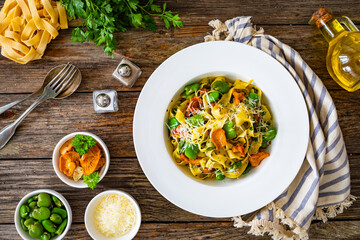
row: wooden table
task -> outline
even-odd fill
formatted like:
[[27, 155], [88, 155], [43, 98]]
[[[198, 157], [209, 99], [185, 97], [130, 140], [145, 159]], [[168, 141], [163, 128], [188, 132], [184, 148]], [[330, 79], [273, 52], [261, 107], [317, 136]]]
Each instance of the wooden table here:
[[[210, 20], [218, 18], [224, 20], [237, 16], [251, 15], [255, 24], [264, 28], [266, 33], [274, 36], [297, 50], [324, 82], [335, 102], [350, 161], [352, 194], [360, 196], [360, 141], [359, 137], [360, 127], [360, 92], [349, 93], [339, 87], [330, 77], [326, 70], [325, 63], [327, 44], [315, 27], [307, 25], [308, 19], [317, 8], [324, 6], [331, 7], [336, 15], [348, 15], [356, 24], [360, 24], [360, 4], [359, 0], [327, 1], [264, 1], [236, 0], [226, 1], [212, 0], [186, 1], [168, 0], [168, 8], [179, 11], [184, 23], [184, 28], [167, 30], [161, 25], [156, 33], [140, 29], [117, 34], [118, 44], [114, 59], [105, 55], [101, 47], [97, 47], [92, 43], [72, 43], [70, 38], [72, 29], [61, 30], [59, 36], [49, 44], [43, 59], [26, 65], [18, 64], [0, 56], [0, 106], [16, 100], [34, 91], [41, 86], [43, 78], [52, 67], [69, 61], [78, 66], [82, 73], [83, 81], [77, 92], [67, 99], [47, 101], [34, 110], [22, 124], [9, 144], [0, 151], [0, 239], [19, 239], [13, 221], [15, 208], [19, 200], [28, 192], [42, 188], [54, 189], [64, 195], [70, 203], [73, 213], [73, 223], [66, 239], [89, 239], [84, 224], [84, 212], [88, 203], [96, 194], [109, 189], [121, 189], [133, 195], [141, 206], [143, 220], [137, 238], [182, 239], [186, 238], [243, 239], [261, 239], [246, 234], [248, 229], [234, 229], [232, 219], [217, 219], [198, 216], [187, 212], [171, 204], [154, 189], [141, 170], [133, 147], [132, 128], [133, 114], [139, 94], [150, 74], [167, 58], [181, 49], [203, 41], [203, 37], [212, 30], [207, 24]], [[86, 189], [80, 190], [67, 186], [54, 174], [51, 159], [53, 149], [61, 137], [75, 131], [89, 131], [101, 137], [107, 145], [112, 157], [109, 172], [95, 190]], [[310, 230], [310, 239], [360, 239], [360, 201], [356, 201], [352, 207], [328, 223], [314, 222]], [[133, 88], [124, 87], [110, 76], [122, 57], [127, 57], [141, 67], [143, 74]], [[112, 114], [96, 114], [93, 109], [92, 98], [92, 91], [100, 89], [114, 89], [118, 91], [119, 99], [119, 111]], [[1, 116], [0, 127], [7, 125], [23, 112], [31, 102], [13, 108], [6, 116]]]

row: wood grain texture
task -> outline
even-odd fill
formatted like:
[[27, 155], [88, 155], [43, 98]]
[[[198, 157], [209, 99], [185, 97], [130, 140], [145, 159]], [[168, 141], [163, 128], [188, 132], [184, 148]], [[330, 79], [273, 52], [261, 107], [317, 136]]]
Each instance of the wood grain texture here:
[[[29, 115], [18, 129], [16, 133], [9, 143], [0, 152], [0, 159], [19, 158], [51, 158], [53, 149], [59, 140], [67, 134], [76, 131], [88, 131], [96, 134], [105, 141], [113, 157], [136, 157], [132, 140], [132, 128], [133, 114], [139, 93], [137, 92], [120, 92], [118, 97], [119, 99], [119, 112], [108, 114], [96, 114], [93, 109], [92, 97], [92, 93], [76, 93], [65, 99], [61, 100], [50, 100], [40, 105]], [[358, 122], [360, 119], [360, 94], [349, 94], [344, 91], [333, 91], [331, 94], [337, 107], [339, 118], [339, 123], [342, 128], [348, 152], [351, 153], [360, 153], [360, 143], [358, 135], [360, 128]], [[12, 118], [0, 121], [0, 127], [3, 127], [10, 123], [23, 112], [30, 103], [24, 105], [18, 106], [10, 111], [16, 113]], [[0, 99], [0, 105], [4, 105], [25, 95], [12, 94]], [[35, 149], [33, 146], [35, 140], [39, 144]]]
[[[18, 202], [26, 193], [43, 188], [50, 188], [64, 195], [72, 207], [73, 213], [73, 221], [77, 223], [83, 222], [84, 215], [86, 207], [90, 200], [97, 194], [105, 190], [114, 189], [118, 189], [123, 190], [131, 194], [138, 202], [142, 211], [143, 222], [189, 222], [230, 221], [230, 218], [222, 219], [208, 218], [192, 214], [181, 209], [169, 202], [154, 189], [143, 173], [136, 158], [112, 158], [109, 170], [105, 178], [100, 182], [95, 190], [85, 189], [76, 189], [66, 185], [55, 175], [53, 168], [51, 159], [4, 160], [0, 160], [0, 199], [2, 206], [2, 211], [0, 211], [0, 224], [5, 224], [12, 223], [15, 209]], [[360, 160], [360, 155], [354, 155], [350, 157], [352, 195], [360, 196], [360, 167], [358, 163]], [[360, 210], [360, 202], [356, 201], [349, 211], [346, 211], [338, 216], [335, 220], [354, 220], [358, 219]]]
[[[32, 92], [38, 89], [42, 84], [43, 79], [51, 68], [69, 61], [78, 66], [82, 74], [82, 83], [77, 91], [86, 92], [104, 88], [110, 88], [120, 91], [139, 91], [153, 71], [166, 59], [178, 51], [182, 49], [197, 43], [203, 42], [203, 37], [213, 30], [207, 26], [186, 26], [180, 29], [170, 30], [160, 29], [155, 33], [145, 30], [134, 30], [124, 33], [115, 34], [118, 41], [118, 46], [113, 59], [103, 53], [102, 48], [97, 46], [92, 43], [71, 43], [71, 30], [61, 30], [60, 35], [48, 45], [43, 59], [23, 65], [10, 61], [0, 55], [0, 93], [19, 93]], [[329, 90], [338, 90], [342, 89], [330, 78], [325, 66], [325, 58], [327, 50], [327, 44], [323, 39], [320, 33], [314, 27], [305, 25], [287, 26], [277, 26], [269, 25], [264, 27], [266, 33], [275, 36], [280, 40], [296, 49], [323, 81], [326, 86]], [[120, 60], [124, 56], [130, 59], [142, 69], [143, 73], [134, 86], [130, 88], [124, 86], [110, 75], [113, 72]], [[17, 75], [16, 78], [10, 77], [14, 71]], [[258, 23], [257, 26], [262, 27]]]
[[[335, 16], [340, 16], [344, 15], [348, 16], [356, 23], [360, 23], [360, 18], [357, 11], [360, 7], [360, 3], [352, 0], [337, 1], [323, 0], [314, 1], [278, 0], [241, 0], [243, 1], [233, 0], [222, 1], [214, 0], [199, 0], [195, 1], [185, 0], [160, 0], [155, 2], [161, 4], [166, 2], [168, 8], [179, 13], [182, 20], [186, 26], [205, 26], [208, 20], [217, 18], [224, 20], [238, 16], [253, 16], [254, 20], [259, 24], [274, 25], [281, 25], [298, 24], [307, 25], [312, 14], [320, 7], [327, 7], [332, 9]], [[72, 21], [69, 26], [78, 26], [81, 21]], [[3, 5], [4, 0], [0, 0], [0, 6]]]
[[[236, 240], [240, 239], [245, 240], [250, 240], [271, 239], [268, 235], [262, 236], [255, 236], [247, 234], [249, 227], [239, 229], [234, 227], [231, 222], [218, 222], [196, 223], [148, 223], [146, 222], [142, 224], [138, 233], [134, 239], [159, 239], [163, 240], [174, 239], [194, 239], [198, 240], [203, 239], [223, 239]], [[358, 230], [360, 227], [360, 221], [333, 221], [325, 224], [321, 222], [316, 222], [311, 225], [309, 235], [311, 240], [330, 240], [337, 239], [342, 240], [349, 239], [353, 240], [360, 239], [360, 235]], [[84, 224], [74, 223], [72, 226], [64, 240], [76, 239], [81, 240], [89, 240], [91, 239], [86, 230]], [[4, 233], [3, 240], [8, 240], [19, 239], [15, 229], [14, 225], [0, 225], [0, 232]]]

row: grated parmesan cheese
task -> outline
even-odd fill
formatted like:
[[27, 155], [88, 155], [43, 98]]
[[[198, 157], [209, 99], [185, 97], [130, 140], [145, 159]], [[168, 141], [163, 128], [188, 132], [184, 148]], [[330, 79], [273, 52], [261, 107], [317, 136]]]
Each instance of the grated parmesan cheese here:
[[102, 234], [107, 237], [119, 237], [124, 235], [130, 231], [135, 225], [136, 221], [136, 210], [134, 204], [126, 197], [122, 195], [116, 194], [108, 194], [100, 199], [95, 209], [94, 216], [94, 224], [97, 230]]

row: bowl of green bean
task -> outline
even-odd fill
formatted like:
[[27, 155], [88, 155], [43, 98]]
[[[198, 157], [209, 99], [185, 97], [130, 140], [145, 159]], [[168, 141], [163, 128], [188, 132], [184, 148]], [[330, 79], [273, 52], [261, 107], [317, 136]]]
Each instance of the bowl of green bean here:
[[37, 239], [42, 240], [62, 240], [70, 228], [72, 220], [72, 213], [70, 205], [64, 197], [59, 193], [53, 190], [45, 189], [41, 189], [29, 193], [22, 198], [16, 208], [14, 216], [15, 225], [18, 233], [24, 240], [33, 240]]

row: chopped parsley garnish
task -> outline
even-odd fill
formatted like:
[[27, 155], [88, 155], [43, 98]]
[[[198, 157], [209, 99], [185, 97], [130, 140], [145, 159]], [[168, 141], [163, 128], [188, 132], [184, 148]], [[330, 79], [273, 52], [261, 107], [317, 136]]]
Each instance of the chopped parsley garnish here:
[[93, 147], [97, 142], [90, 136], [79, 135], [75, 135], [75, 137], [73, 141], [72, 142], [73, 147], [74, 145], [75, 150], [79, 155], [83, 155], [87, 153], [91, 147]]
[[89, 188], [94, 189], [95, 189], [97, 184], [99, 181], [99, 173], [97, 172], [93, 172], [92, 174], [88, 175], [83, 175], [83, 179], [86, 184], [87, 184]]

